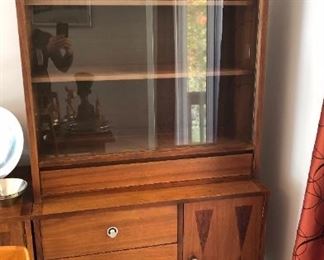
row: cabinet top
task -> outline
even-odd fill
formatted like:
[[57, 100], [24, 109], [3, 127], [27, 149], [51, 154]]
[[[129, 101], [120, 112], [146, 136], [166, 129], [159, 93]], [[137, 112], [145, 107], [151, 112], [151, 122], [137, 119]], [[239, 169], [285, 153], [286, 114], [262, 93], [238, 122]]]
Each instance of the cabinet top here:
[[175, 5], [218, 5], [241, 6], [248, 5], [252, 4], [253, 0], [26, 0], [26, 5], [103, 5], [120, 6], [124, 5], [131, 6], [154, 5], [170, 6]]

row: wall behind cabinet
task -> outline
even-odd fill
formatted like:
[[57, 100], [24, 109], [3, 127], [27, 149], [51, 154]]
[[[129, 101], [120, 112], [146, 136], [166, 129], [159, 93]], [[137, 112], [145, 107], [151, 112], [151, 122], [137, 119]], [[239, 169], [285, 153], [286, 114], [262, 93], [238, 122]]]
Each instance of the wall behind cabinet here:
[[[27, 135], [26, 128], [27, 127], [26, 120], [22, 74], [18, 34], [17, 20], [15, 2], [14, 0], [2, 0], [0, 10], [0, 105], [8, 109], [14, 113], [23, 126], [26, 139]], [[24, 153], [22, 158], [21, 163], [25, 164], [29, 163], [27, 142], [25, 141]], [[5, 122], [0, 122], [1, 124]]]
[[321, 28], [324, 22], [323, 10], [324, 6], [324, 0], [270, 0], [270, 17], [267, 60], [267, 76], [265, 98], [265, 107], [263, 131], [261, 178], [271, 191], [270, 203], [267, 226], [266, 256], [268, 260], [290, 260], [293, 247], [309, 169], [310, 163], [324, 91], [324, 32]]

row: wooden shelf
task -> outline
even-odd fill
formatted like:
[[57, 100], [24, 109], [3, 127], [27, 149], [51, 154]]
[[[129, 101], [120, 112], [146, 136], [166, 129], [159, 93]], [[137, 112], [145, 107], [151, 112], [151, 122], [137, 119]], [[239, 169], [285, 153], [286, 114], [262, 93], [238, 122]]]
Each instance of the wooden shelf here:
[[[141, 70], [136, 71], [134, 70], [100, 70], [91, 70], [88, 68], [81, 68], [77, 71], [80, 71], [90, 73], [78, 77], [78, 81], [108, 81], [131, 80], [137, 80], [160, 79], [185, 78], [199, 77], [214, 76], [239, 76], [248, 75], [252, 74], [252, 71], [243, 69], [224, 69], [216, 71], [204, 72], [196, 72], [192, 73], [184, 72], [177, 72], [170, 70], [163, 70], [153, 73], [148, 73], [147, 71]], [[56, 73], [50, 73], [50, 76], [44, 75], [35, 75], [31, 78], [33, 83], [45, 83], [50, 82], [54, 83], [65, 82], [76, 82], [75, 73], [64, 73], [58, 72]], [[73, 69], [74, 71], [78, 70]]]
[[251, 5], [253, 1], [251, 0], [209, 0], [205, 1], [193, 0], [26, 0], [26, 5], [90, 5], [113, 6], [137, 6], [154, 5], [161, 6], [194, 5], [214, 5], [235, 6], [244, 6]]
[[70, 213], [84, 211], [104, 209], [108, 209], [112, 210], [119, 209], [123, 209], [131, 207], [140, 207], [160, 204], [183, 203], [202, 200], [221, 199], [228, 197], [239, 196], [263, 196], [268, 193], [267, 189], [262, 185], [255, 181], [237, 181], [237, 182], [205, 184], [201, 185], [183, 186], [178, 186], [165, 188], [161, 188], [152, 190], [148, 189], [114, 193], [107, 191], [94, 192], [82, 194], [69, 195], [69, 197], [61, 196], [45, 198], [42, 204], [35, 204], [33, 210], [33, 215], [38, 216], [42, 218], [48, 215], [62, 214], [68, 212]]
[[223, 140], [219, 140], [217, 144], [190, 146], [184, 146], [168, 148], [162, 148], [158, 150], [151, 150], [133, 151], [113, 153], [95, 153], [95, 150], [93, 153], [73, 154], [63, 154], [58, 156], [52, 155], [45, 155], [41, 156], [39, 163], [40, 168], [45, 169], [56, 169], [69, 167], [73, 164], [73, 167], [90, 166], [124, 163], [127, 162], [143, 162], [169, 159], [168, 160], [184, 158], [196, 158], [198, 153], [199, 157], [203, 156], [210, 156], [252, 152], [254, 148], [252, 144], [236, 140]]

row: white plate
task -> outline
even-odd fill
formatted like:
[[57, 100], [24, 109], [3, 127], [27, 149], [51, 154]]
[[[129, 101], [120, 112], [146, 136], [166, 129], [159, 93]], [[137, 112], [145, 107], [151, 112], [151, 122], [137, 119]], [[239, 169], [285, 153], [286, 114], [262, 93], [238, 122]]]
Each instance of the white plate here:
[[4, 108], [0, 106], [0, 178], [4, 178], [11, 173], [11, 171], [15, 168], [19, 161], [23, 150], [24, 140], [22, 128], [19, 122], [15, 116], [11, 112]]

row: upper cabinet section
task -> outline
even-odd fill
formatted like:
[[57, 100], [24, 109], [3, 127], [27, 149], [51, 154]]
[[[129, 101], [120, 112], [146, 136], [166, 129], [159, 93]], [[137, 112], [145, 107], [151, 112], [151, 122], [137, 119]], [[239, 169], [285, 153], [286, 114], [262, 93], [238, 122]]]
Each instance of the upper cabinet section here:
[[34, 109], [40, 159], [44, 166], [51, 160], [81, 156], [91, 156], [126, 153], [137, 158], [139, 153], [156, 154], [172, 149], [180, 156], [192, 148], [197, 154], [205, 149], [224, 151], [248, 147], [252, 140], [254, 102], [257, 18], [257, 1], [251, 0], [187, 0], [67, 0], [28, 0], [27, 4], [32, 89], [34, 100]]

